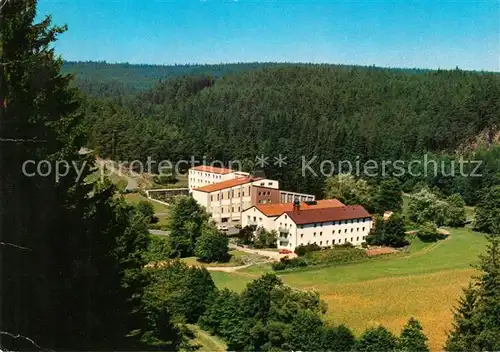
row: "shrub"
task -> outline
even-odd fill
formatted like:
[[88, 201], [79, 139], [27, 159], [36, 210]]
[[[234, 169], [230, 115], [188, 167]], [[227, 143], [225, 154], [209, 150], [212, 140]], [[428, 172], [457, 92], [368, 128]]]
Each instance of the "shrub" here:
[[288, 257], [280, 258], [280, 262], [276, 262], [272, 264], [272, 269], [276, 271], [299, 267], [304, 267], [308, 265], [307, 261], [303, 258], [295, 258], [289, 259]]
[[364, 250], [356, 248], [351, 248], [339, 245], [332, 248], [320, 251], [311, 251], [300, 257], [291, 259], [287, 257], [282, 258], [280, 262], [272, 264], [272, 268], [277, 271], [292, 268], [320, 265], [340, 264], [359, 261], [369, 258]]
[[339, 246], [328, 250], [317, 252], [312, 252], [308, 253], [305, 257], [310, 265], [335, 264], [341, 264], [355, 261], [359, 261], [368, 258], [367, 254], [364, 250], [356, 248], [343, 248]]
[[308, 253], [321, 250], [321, 247], [315, 243], [309, 243], [311, 244], [304, 245], [300, 245], [297, 247], [296, 247], [294, 252], [299, 256], [303, 256]]
[[173, 175], [155, 175], [153, 179], [155, 183], [162, 185], [165, 185], [174, 184], [178, 181], [176, 177]]
[[424, 242], [434, 242], [441, 238], [439, 237], [441, 236], [437, 230], [437, 228], [431, 223], [426, 223], [419, 228], [417, 232], [417, 236]]

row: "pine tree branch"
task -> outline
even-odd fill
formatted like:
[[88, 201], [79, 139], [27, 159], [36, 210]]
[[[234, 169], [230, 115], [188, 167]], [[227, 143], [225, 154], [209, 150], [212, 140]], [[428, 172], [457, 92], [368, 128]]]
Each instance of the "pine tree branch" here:
[[[14, 334], [4, 331], [0, 331], [0, 335], [6, 335], [13, 338], [13, 339], [17, 339], [20, 338], [25, 340], [29, 342], [37, 348], [42, 351], [51, 351], [40, 346], [31, 339], [25, 336], [18, 334]], [[7, 351], [7, 350], [2, 347], [2, 351]]]
[[4, 138], [0, 138], [0, 142], [20, 142], [37, 143], [43, 143], [47, 142], [46, 140], [30, 139], [22, 139]]
[[[0, 245], [4, 246], [8, 246], [20, 249], [25, 250], [31, 251], [31, 249], [26, 247], [21, 246], [10, 243], [2, 242], [0, 242]], [[1, 331], [0, 333], [1, 335]]]
[[5, 5], [10, 1], [8, 0], [0, 0], [0, 11], [2, 10]]

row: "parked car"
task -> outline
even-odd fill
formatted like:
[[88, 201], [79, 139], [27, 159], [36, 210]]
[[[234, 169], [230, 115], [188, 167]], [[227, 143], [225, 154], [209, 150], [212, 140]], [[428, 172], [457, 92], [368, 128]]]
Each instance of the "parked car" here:
[[229, 229], [227, 225], [218, 225], [218, 230], [223, 231], [228, 231], [228, 229]]
[[293, 253], [293, 252], [287, 249], [281, 249], [280, 251], [279, 249], [279, 254], [289, 254]]

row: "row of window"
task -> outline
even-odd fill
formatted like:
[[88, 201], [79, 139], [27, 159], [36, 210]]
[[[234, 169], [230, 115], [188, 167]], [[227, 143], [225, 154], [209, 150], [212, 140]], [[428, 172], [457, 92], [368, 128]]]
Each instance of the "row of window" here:
[[198, 179], [190, 178], [190, 182], [192, 183], [197, 182], [199, 184], [213, 184], [217, 182], [213, 181], [203, 180]]
[[[234, 207], [236, 206], [228, 207], [230, 206], [226, 207], [223, 206], [219, 209], [221, 209], [221, 213], [225, 213], [225, 211], [233, 213], [234, 213], [236, 209], [236, 211], [239, 212], [241, 211], [241, 207], [240, 206]], [[212, 211], [216, 210], [217, 208], [215, 207], [211, 207]]]
[[[319, 236], [322, 236], [323, 232], [321, 230], [319, 233]], [[360, 230], [359, 226], [357, 229], [356, 227], [356, 232], [359, 232]], [[365, 231], [365, 227], [363, 227], [362, 226], [361, 231]], [[352, 228], [351, 227], [350, 232], [354, 232], [354, 228]], [[344, 233], [347, 233], [348, 231], [348, 229], [344, 229]], [[314, 232], [313, 235], [313, 237], [316, 237], [316, 232]], [[333, 236], [335, 234], [335, 230], [333, 230], [332, 232]], [[304, 234], [300, 234], [300, 237], [303, 238]], [[341, 230], [337, 230], [339, 231], [336, 233], [340, 234], [341, 232]]]
[[[245, 197], [245, 191], [244, 188], [240, 194], [240, 191], [235, 192], [234, 190], [223, 192], [216, 194], [216, 200], [229, 199], [235, 198], [235, 193], [236, 195], [236, 198], [240, 198], [240, 196]], [[214, 195], [211, 195], [210, 198], [211, 201], [214, 201]], [[226, 197], [224, 197], [224, 194], [226, 194]]]
[[[314, 223], [313, 226], [316, 227], [323, 227], [323, 224], [325, 224], [325, 226], [332, 225], [339, 225], [353, 223], [362, 223], [372, 220], [369, 218], [360, 218], [356, 219], [344, 220], [336, 221], [321, 223]], [[303, 228], [304, 225], [301, 225], [298, 227]]]
[[215, 179], [221, 179], [221, 175], [213, 174], [204, 172], [196, 171], [192, 171], [189, 173], [194, 174], [200, 176], [210, 177], [210, 176]]
[[269, 191], [265, 192], [258, 192], [259, 197], [260, 196], [265, 195], [269, 195], [272, 193]]
[[[336, 244], [349, 243], [347, 242], [353, 243], [354, 241], [354, 237], [351, 237], [349, 242], [347, 237], [343, 239], [344, 241], [342, 242], [342, 239], [338, 239], [337, 243], [335, 239], [334, 238], [331, 242], [331, 244]], [[312, 242], [315, 244], [319, 244], [321, 246], [323, 245], [323, 241], [319, 241], [319, 243], [317, 243], [317, 241]], [[356, 242], [359, 242], [360, 238], [360, 237], [356, 237]], [[329, 240], [326, 240], [325, 245], [329, 245]], [[366, 236], [362, 236], [361, 238], [362, 238], [363, 242], [365, 240]], [[308, 244], [311, 244], [311, 242], [308, 242]], [[301, 244], [303, 244], [302, 242]]]

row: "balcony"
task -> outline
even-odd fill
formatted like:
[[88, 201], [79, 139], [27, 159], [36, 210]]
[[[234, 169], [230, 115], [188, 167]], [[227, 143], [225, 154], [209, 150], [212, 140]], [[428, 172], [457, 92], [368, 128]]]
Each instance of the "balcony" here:
[[249, 225], [257, 225], [257, 220], [255, 219], [256, 220], [252, 219], [247, 219], [248, 226]]
[[285, 227], [279, 227], [278, 230], [278, 232], [288, 234], [290, 230], [289, 228]]
[[280, 236], [278, 238], [278, 242], [284, 242], [288, 243], [289, 242], [289, 238]]

